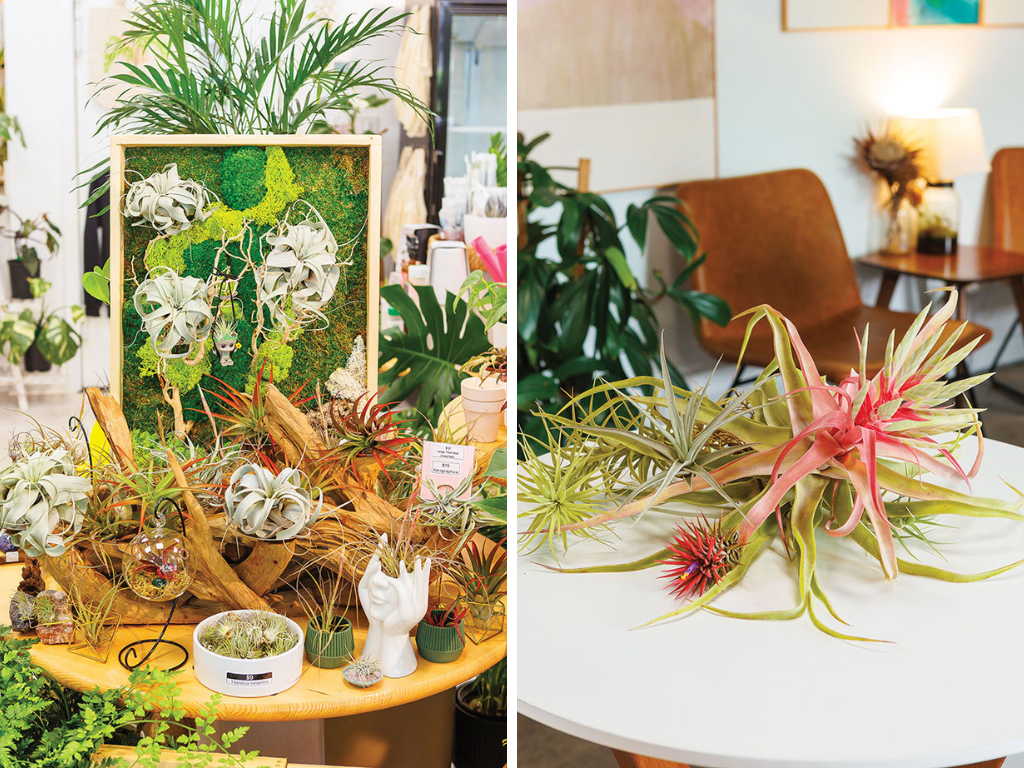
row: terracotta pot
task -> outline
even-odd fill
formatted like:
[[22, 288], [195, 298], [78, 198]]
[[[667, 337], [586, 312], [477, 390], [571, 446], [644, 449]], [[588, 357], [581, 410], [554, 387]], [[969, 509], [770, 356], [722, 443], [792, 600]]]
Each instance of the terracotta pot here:
[[462, 403], [470, 441], [487, 443], [496, 441], [499, 427], [502, 421], [502, 413], [506, 400], [506, 384], [495, 377], [480, 378], [472, 377], [461, 382]]

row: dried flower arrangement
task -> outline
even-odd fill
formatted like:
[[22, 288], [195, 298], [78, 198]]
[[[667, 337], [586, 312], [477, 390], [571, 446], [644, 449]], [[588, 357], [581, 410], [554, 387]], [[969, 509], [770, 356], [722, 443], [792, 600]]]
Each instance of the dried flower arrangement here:
[[[550, 458], [528, 450], [519, 497], [537, 511], [525, 535], [524, 546], [567, 544], [569, 536], [599, 536], [607, 527], [671, 500], [690, 502], [710, 512], [681, 526], [666, 547], [637, 562], [582, 571], [622, 571], [664, 566], [668, 590], [689, 603], [652, 621], [657, 622], [707, 607], [719, 614], [748, 618], [791, 619], [807, 613], [818, 628], [836, 637], [854, 639], [825, 624], [815, 604], [837, 618], [816, 576], [814, 530], [848, 539], [877, 559], [887, 580], [903, 572], [952, 581], [985, 579], [1016, 566], [1016, 562], [981, 574], [962, 574], [897, 557], [895, 541], [905, 531], [917, 531], [938, 515], [986, 516], [1020, 520], [1021, 497], [1010, 501], [972, 496], [924, 480], [925, 474], [956, 483], [974, 476], [980, 465], [981, 432], [976, 409], [951, 407], [947, 403], [987, 377], [950, 382], [944, 378], [975, 346], [952, 352], [963, 326], [945, 327], [955, 311], [956, 291], [932, 317], [922, 311], [900, 343], [890, 338], [885, 367], [869, 379], [862, 368], [837, 385], [824, 383], [793, 324], [769, 306], [753, 309], [748, 334], [756, 322], [766, 320], [774, 332], [776, 360], [760, 377], [752, 390], [714, 401], [703, 388], [691, 391], [672, 386], [665, 366], [663, 378], [641, 377], [599, 386], [576, 397], [564, 413], [547, 418], [566, 437], [565, 446], [552, 439]], [[776, 535], [784, 540], [800, 574], [797, 608], [754, 615], [736, 614], [708, 604], [743, 578], [751, 564]], [[961, 441], [974, 437], [979, 443], [978, 457], [970, 468], [963, 468], [953, 456]], [[653, 388], [653, 395], [631, 395], [628, 389], [641, 386]]]
[[859, 158], [864, 167], [883, 181], [888, 191], [889, 227], [886, 246], [888, 252], [904, 252], [910, 246], [901, 242], [899, 213], [904, 200], [909, 200], [915, 207], [921, 202], [921, 189], [918, 183], [921, 176], [919, 162], [920, 148], [911, 146], [890, 122], [877, 135], [869, 129], [864, 138], [854, 139]]

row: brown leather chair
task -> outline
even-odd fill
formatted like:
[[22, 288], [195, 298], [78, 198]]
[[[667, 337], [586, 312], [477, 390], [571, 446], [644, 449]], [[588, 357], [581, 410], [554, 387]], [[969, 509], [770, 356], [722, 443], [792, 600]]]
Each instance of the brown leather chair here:
[[1024, 252], [1024, 148], [1004, 148], [997, 151], [992, 160], [991, 178], [994, 221], [993, 246], [998, 249], [1019, 252]]
[[[855, 331], [863, 336], [864, 326], [870, 324], [866, 375], [872, 376], [883, 366], [887, 339], [893, 330], [900, 339], [914, 319], [915, 314], [865, 306], [834, 210], [821, 180], [809, 170], [787, 170], [749, 176], [684, 183], [677, 188], [677, 196], [685, 203], [699, 235], [699, 249], [709, 257], [695, 275], [696, 288], [724, 297], [735, 314], [761, 304], [770, 304], [793, 321], [822, 374], [830, 381], [839, 382], [860, 365]], [[738, 359], [748, 318], [733, 319], [724, 329], [704, 319], [701, 324], [700, 343], [711, 355], [733, 362]], [[755, 328], [742, 362], [763, 367], [775, 359], [770, 328], [764, 320]], [[980, 337], [985, 344], [992, 336], [988, 328], [968, 322], [960, 345]]]

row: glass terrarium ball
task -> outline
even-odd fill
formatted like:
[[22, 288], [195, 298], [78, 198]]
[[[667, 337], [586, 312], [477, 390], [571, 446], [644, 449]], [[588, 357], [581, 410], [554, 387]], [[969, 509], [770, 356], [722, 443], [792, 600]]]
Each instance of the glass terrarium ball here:
[[165, 601], [174, 599], [184, 593], [191, 584], [194, 574], [194, 567], [182, 536], [175, 531], [159, 527], [141, 532], [129, 542], [123, 553], [122, 572], [128, 587], [141, 598], [153, 601]]

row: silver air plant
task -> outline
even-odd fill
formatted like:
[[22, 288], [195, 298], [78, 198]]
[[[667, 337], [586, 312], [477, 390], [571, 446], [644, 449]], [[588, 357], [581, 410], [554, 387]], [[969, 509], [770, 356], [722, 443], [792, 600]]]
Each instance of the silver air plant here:
[[131, 184], [125, 196], [124, 214], [127, 218], [138, 219], [132, 226], [149, 226], [164, 235], [171, 235], [190, 229], [192, 225], [207, 219], [211, 213], [204, 211], [210, 200], [206, 188], [192, 179], [181, 180], [176, 164], [169, 164], [161, 171]]
[[283, 221], [266, 235], [266, 242], [272, 249], [267, 256], [258, 279], [258, 303], [269, 311], [272, 323], [279, 328], [308, 324], [318, 317], [323, 318], [322, 310], [333, 298], [341, 273], [340, 265], [337, 259], [338, 244], [326, 223], [321, 218], [316, 221], [307, 219], [296, 225]]
[[232, 474], [225, 496], [225, 505], [229, 519], [243, 534], [259, 538], [280, 541], [292, 539], [302, 534], [319, 515], [323, 505], [323, 494], [319, 489], [315, 489], [319, 499], [314, 503], [307, 489], [304, 476], [299, 469], [286, 468], [277, 473], [263, 467], [246, 463]]
[[56, 449], [26, 455], [22, 460], [0, 471], [0, 493], [4, 494], [0, 506], [0, 528], [9, 533], [13, 542], [30, 557], [49, 556], [58, 557], [65, 552], [64, 533], [77, 533], [81, 528], [87, 503], [86, 493], [92, 485], [88, 479], [76, 476], [74, 460], [68, 450]]
[[294, 647], [299, 640], [283, 616], [267, 611], [250, 610], [225, 613], [221, 618], [203, 629], [199, 641], [206, 649], [222, 657], [241, 659], [259, 659], [281, 655]]
[[142, 320], [143, 327], [150, 337], [158, 356], [168, 359], [187, 358], [194, 352], [197, 345], [202, 345], [210, 336], [214, 321], [213, 313], [208, 300], [206, 283], [198, 278], [181, 276], [167, 267], [157, 267], [149, 272], [147, 277], [137, 288], [134, 294], [134, 305]]

